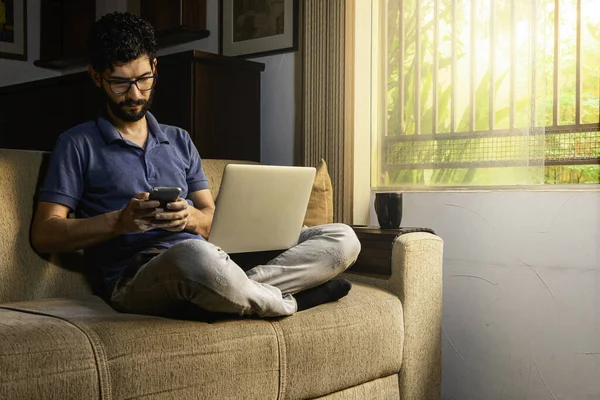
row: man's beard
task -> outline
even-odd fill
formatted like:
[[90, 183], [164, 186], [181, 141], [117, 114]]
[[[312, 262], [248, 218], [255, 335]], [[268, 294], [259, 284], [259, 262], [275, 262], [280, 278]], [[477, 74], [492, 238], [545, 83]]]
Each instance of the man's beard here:
[[[151, 106], [153, 99], [155, 89], [153, 88], [150, 93], [148, 100], [136, 100], [128, 99], [118, 103], [114, 102], [108, 95], [106, 92], [104, 92], [109, 108], [115, 116], [125, 122], [136, 122], [144, 117]], [[141, 107], [138, 111], [132, 110], [128, 110], [124, 107], [132, 106], [136, 105], [141, 105]]]

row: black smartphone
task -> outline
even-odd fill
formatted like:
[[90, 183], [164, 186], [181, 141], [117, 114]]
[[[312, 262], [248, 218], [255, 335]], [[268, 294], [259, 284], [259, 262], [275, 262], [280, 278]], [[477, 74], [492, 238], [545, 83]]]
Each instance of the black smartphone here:
[[179, 187], [153, 187], [150, 191], [149, 200], [155, 200], [160, 202], [160, 207], [167, 211], [166, 204], [172, 202], [174, 202], [178, 199], [182, 192], [182, 189]]

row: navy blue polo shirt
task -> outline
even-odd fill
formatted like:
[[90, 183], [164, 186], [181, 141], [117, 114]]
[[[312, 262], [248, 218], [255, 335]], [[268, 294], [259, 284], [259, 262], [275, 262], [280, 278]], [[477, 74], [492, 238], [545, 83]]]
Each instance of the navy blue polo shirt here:
[[[77, 126], [65, 132], [59, 137], [52, 154], [48, 172], [39, 194], [39, 200], [61, 204], [73, 210], [77, 218], [87, 218], [124, 208], [136, 193], [149, 191], [154, 186], [177, 186], [183, 189], [181, 197], [186, 199], [188, 194], [209, 187], [198, 152], [187, 132], [179, 128], [158, 123], [150, 113], [146, 113], [149, 135], [145, 149], [123, 138], [103, 111], [97, 119]], [[150, 249], [165, 249], [180, 241], [191, 238], [203, 240], [202, 236], [186, 232], [169, 232], [159, 228], [141, 233], [127, 233], [83, 250], [87, 268], [99, 268], [107, 290], [111, 290], [122, 271], [135, 254]]]

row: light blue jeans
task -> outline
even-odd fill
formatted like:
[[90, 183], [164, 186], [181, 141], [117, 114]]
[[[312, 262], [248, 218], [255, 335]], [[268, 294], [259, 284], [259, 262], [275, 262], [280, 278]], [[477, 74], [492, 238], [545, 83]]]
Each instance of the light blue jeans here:
[[360, 250], [360, 243], [351, 227], [344, 224], [329, 224], [302, 229], [297, 245], [285, 251], [265, 264], [256, 266], [245, 272], [221, 249], [204, 240], [184, 240], [158, 255], [145, 264], [130, 278], [119, 280], [112, 291], [111, 301], [116, 308], [127, 312], [156, 315], [167, 315], [176, 307], [189, 303], [211, 312], [270, 317], [291, 315], [298, 310], [293, 294], [325, 283], [343, 272], [356, 261]]

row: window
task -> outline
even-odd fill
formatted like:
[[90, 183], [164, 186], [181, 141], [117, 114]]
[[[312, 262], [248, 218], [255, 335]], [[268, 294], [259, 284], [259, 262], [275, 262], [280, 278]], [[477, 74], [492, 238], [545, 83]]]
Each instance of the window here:
[[372, 185], [378, 188], [438, 186], [466, 186], [585, 183], [600, 183], [600, 21], [597, 17], [600, 0], [374, 0], [375, 27], [374, 54], [378, 69], [374, 92], [377, 103], [377, 129], [372, 138], [374, 150]]

